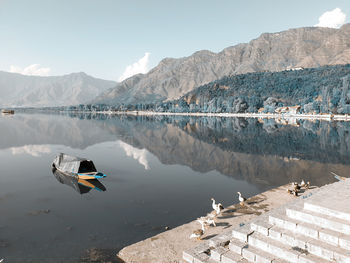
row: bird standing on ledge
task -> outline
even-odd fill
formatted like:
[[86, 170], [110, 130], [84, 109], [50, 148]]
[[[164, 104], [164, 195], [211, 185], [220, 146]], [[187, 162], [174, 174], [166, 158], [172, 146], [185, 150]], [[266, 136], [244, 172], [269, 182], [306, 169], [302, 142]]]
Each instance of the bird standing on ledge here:
[[242, 206], [246, 205], [244, 203], [247, 199], [242, 196], [240, 192], [237, 192], [239, 196], [238, 198], [240, 202], [240, 205]]
[[205, 224], [209, 226], [214, 225], [212, 226], [216, 226], [215, 218], [211, 218], [207, 216], [208, 217], [203, 217], [197, 218], [197, 223], [198, 221], [201, 225]]
[[222, 204], [220, 203], [216, 204], [215, 201], [215, 199], [213, 198], [211, 198], [212, 202], [212, 207], [216, 212], [217, 215], [221, 214], [221, 213], [224, 208]]
[[201, 229], [194, 230], [190, 236], [190, 239], [195, 238], [198, 240], [201, 240], [201, 238], [204, 234], [206, 225], [205, 224], [201, 224], [202, 228], [201, 226]]

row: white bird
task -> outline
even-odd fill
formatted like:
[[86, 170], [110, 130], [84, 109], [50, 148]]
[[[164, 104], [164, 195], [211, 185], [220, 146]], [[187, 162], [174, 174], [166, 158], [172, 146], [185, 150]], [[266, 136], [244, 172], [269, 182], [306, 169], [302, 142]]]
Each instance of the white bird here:
[[222, 210], [224, 210], [224, 208], [222, 204], [220, 203], [217, 204], [218, 207], [216, 211], [217, 215], [221, 214]]
[[216, 210], [217, 206], [215, 202], [215, 199], [213, 198], [211, 198], [212, 202], [212, 206], [213, 210], [217, 211]]
[[302, 178], [301, 184], [300, 182], [300, 187], [304, 187], [305, 186], [305, 182]]
[[211, 225], [216, 226], [216, 224], [214, 218], [210, 218], [207, 216], [208, 217], [203, 217], [197, 218], [197, 222], [199, 222], [202, 226], [205, 225], [209, 225], [209, 226]]
[[243, 206], [244, 206], [244, 203], [247, 199], [242, 196], [240, 192], [237, 192], [239, 196], [238, 198], [240, 202], [240, 205]]
[[206, 218], [206, 222], [209, 226], [212, 225], [216, 227], [216, 223], [214, 219]]
[[208, 213], [206, 217], [210, 218], [211, 219], [215, 219], [216, 217], [217, 216], [215, 211], [211, 211], [213, 212]]
[[194, 230], [190, 236], [190, 239], [195, 238], [197, 238], [197, 240], [201, 240], [201, 238], [204, 234], [205, 230], [205, 225], [202, 224], [202, 225], [201, 229]]
[[200, 217], [199, 219], [198, 217], [196, 221], [200, 223], [202, 227], [206, 224], [205, 220], [206, 221], [204, 217]]
[[217, 215], [219, 215], [224, 208], [222, 204], [220, 203], [216, 204], [215, 201], [215, 199], [213, 198], [211, 198], [212, 202], [212, 207], [216, 212]]

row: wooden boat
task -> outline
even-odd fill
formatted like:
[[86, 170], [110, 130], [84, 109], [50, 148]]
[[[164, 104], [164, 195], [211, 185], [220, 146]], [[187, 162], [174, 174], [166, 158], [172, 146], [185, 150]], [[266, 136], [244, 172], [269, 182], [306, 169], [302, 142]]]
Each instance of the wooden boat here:
[[52, 167], [65, 174], [69, 176], [73, 176], [73, 177], [86, 180], [91, 179], [97, 179], [106, 177], [106, 175], [97, 171], [92, 161], [85, 158], [83, 158], [72, 156], [62, 153], [60, 153], [60, 154], [56, 156], [52, 164]]
[[73, 188], [74, 190], [80, 194], [84, 194], [87, 193], [92, 189], [99, 191], [106, 191], [106, 190], [105, 186], [96, 179], [88, 180], [80, 179], [73, 176], [66, 175], [66, 174], [61, 172], [55, 168], [52, 168], [52, 172], [56, 179], [61, 183], [69, 186]]

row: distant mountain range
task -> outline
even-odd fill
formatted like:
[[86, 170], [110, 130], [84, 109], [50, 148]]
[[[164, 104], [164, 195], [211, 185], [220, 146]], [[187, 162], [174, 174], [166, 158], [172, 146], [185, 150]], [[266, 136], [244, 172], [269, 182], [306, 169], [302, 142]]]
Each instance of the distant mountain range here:
[[90, 101], [102, 92], [114, 87], [117, 83], [113, 81], [110, 81], [94, 78], [82, 72], [80, 73], [73, 73], [68, 75], [43, 77], [39, 76], [28, 76], [19, 74], [0, 71], [0, 107], [41, 107], [50, 106], [73, 105], [90, 102]]
[[137, 74], [119, 83], [94, 78], [83, 73], [74, 73], [63, 76], [42, 77], [36, 76], [28, 76], [0, 71], [0, 107], [31, 106], [35, 107], [75, 105], [87, 103], [117, 105], [128, 104], [151, 103], [177, 99], [200, 86], [227, 76], [256, 72], [272, 71], [272, 72], [301, 67], [305, 68], [318, 67], [325, 65], [350, 64], [350, 24], [345, 24], [339, 29], [315, 27], [309, 27], [293, 29], [276, 33], [265, 33], [250, 42], [229, 47], [218, 53], [211, 52], [206, 50], [199, 51], [190, 56], [181, 58], [165, 58], [155, 67], [146, 74]]
[[161, 100], [170, 100], [178, 98], [197, 87], [225, 76], [252, 72], [267, 71], [281, 71], [289, 68], [302, 67], [316, 67], [327, 65], [345, 64], [350, 63], [350, 24], [345, 24], [339, 29], [315, 27], [309, 27], [293, 29], [276, 33], [265, 33], [248, 43], [229, 47], [218, 53], [214, 53], [206, 50], [196, 52], [191, 56], [177, 59], [171, 58], [164, 59], [154, 68], [146, 74], [139, 74], [129, 78], [103, 93], [92, 102], [96, 103], [104, 103], [117, 105], [124, 103], [128, 104], [149, 103]]

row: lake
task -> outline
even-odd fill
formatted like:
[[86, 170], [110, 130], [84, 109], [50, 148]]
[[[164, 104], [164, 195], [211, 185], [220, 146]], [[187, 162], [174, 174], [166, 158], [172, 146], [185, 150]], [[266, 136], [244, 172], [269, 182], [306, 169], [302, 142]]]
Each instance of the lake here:
[[[7, 262], [85, 262], [94, 253], [101, 253], [111, 258], [123, 247], [164, 231], [166, 226], [172, 228], [190, 221], [211, 211], [211, 196], [226, 205], [238, 202], [236, 191], [240, 191], [247, 197], [293, 181], [310, 181], [312, 185], [319, 186], [336, 181], [330, 171], [346, 177], [350, 171], [350, 122], [295, 121], [290, 124], [269, 120], [207, 117], [117, 116], [82, 114], [57, 115], [51, 114], [27, 114], [21, 113], [10, 116], [0, 116], [0, 258]], [[55, 156], [61, 152], [93, 160], [97, 169], [108, 175], [92, 189], [84, 185], [66, 180], [52, 173], [51, 164]]]

